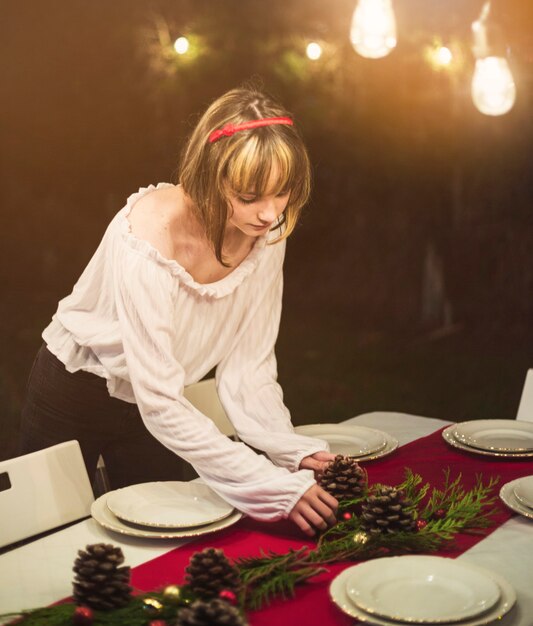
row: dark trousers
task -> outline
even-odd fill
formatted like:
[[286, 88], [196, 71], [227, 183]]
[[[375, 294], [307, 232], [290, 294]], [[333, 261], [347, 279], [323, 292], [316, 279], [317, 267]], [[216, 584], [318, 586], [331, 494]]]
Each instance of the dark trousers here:
[[99, 454], [103, 456], [111, 488], [115, 489], [132, 484], [161, 480], [188, 480], [196, 476], [192, 467], [157, 441], [146, 429], [136, 405], [113, 398], [108, 393], [105, 379], [84, 371], [70, 373], [43, 343], [36, 357], [30, 374], [22, 413], [20, 443], [20, 454], [25, 454], [73, 439], [79, 441], [90, 479], [93, 479]]

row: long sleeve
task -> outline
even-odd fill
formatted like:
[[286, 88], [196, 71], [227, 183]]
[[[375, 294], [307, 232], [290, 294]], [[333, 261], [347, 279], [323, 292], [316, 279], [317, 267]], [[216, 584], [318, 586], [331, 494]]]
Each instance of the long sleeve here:
[[291, 473], [287, 469], [275, 466], [269, 460], [253, 451], [243, 443], [236, 443], [220, 433], [212, 421], [194, 408], [183, 396], [185, 372], [174, 352], [175, 344], [175, 306], [177, 290], [183, 288], [165, 268], [126, 246], [117, 246], [113, 264], [114, 298], [129, 378], [142, 418], [149, 432], [168, 448], [193, 465], [202, 479], [221, 496], [241, 511], [261, 520], [274, 520], [288, 515], [299, 498], [314, 482], [313, 473], [307, 470]]
[[277, 365], [274, 349], [280, 323], [283, 283], [283, 265], [285, 241], [274, 244], [268, 271], [268, 280], [258, 285], [257, 296], [249, 305], [246, 316], [233, 349], [217, 367], [217, 385], [220, 399], [240, 438], [253, 447], [266, 452], [273, 462], [295, 472], [304, 457], [329, 448], [325, 441], [300, 435], [294, 432], [289, 412], [283, 401], [282, 389], [277, 382]]

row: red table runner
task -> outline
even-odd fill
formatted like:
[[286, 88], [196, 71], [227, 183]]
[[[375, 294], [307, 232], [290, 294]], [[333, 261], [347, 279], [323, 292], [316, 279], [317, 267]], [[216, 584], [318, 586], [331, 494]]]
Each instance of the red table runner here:
[[[499, 487], [509, 481], [532, 473], [533, 459], [509, 459], [473, 454], [452, 448], [445, 443], [440, 431], [401, 447], [390, 456], [365, 464], [371, 485], [377, 482], [394, 485], [403, 482], [405, 468], [410, 468], [433, 486], [441, 487], [444, 479], [443, 470], [450, 467], [452, 480], [461, 472], [463, 485], [467, 488], [474, 487], [477, 474], [483, 474], [485, 481], [492, 476], [500, 476]], [[214, 535], [208, 535], [167, 553], [137, 567], [132, 570], [132, 585], [141, 591], [155, 590], [170, 584], [180, 584], [184, 582], [184, 570], [192, 554], [207, 547], [221, 548], [230, 559], [247, 556], [259, 556], [260, 550], [284, 553], [291, 549], [297, 549], [305, 545], [315, 548], [314, 542], [300, 534], [297, 528], [286, 521], [268, 524], [245, 518], [234, 526]], [[262, 626], [303, 624], [307, 626], [345, 626], [355, 623], [353, 619], [340, 612], [329, 598], [328, 591], [329, 584], [334, 577], [354, 562], [346, 562], [328, 566], [328, 572], [316, 577], [298, 589], [295, 598], [287, 601], [276, 601], [266, 608], [248, 614], [250, 626]], [[445, 551], [447, 556], [456, 557], [484, 538], [479, 535], [459, 534], [452, 550]], [[513, 515], [499, 500], [493, 526], [486, 532], [489, 534]]]

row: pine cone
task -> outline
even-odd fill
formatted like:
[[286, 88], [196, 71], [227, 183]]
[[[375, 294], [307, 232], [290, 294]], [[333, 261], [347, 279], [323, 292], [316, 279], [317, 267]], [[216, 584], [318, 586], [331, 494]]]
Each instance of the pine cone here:
[[247, 624], [237, 609], [229, 604], [225, 601], [218, 599], [212, 599], [209, 601], [196, 600], [190, 607], [180, 608], [175, 626], [247, 626]]
[[367, 476], [365, 470], [359, 466], [357, 462], [349, 457], [341, 455], [337, 455], [334, 460], [328, 466], [318, 481], [321, 486], [339, 501], [351, 500], [360, 496], [366, 491], [367, 483]]
[[97, 610], [109, 610], [127, 605], [131, 597], [131, 588], [129, 584], [130, 574], [130, 566], [118, 567], [124, 560], [122, 550], [109, 544], [99, 544], [87, 545], [85, 551], [79, 550], [77, 559], [75, 560], [73, 570], [76, 574], [73, 583], [73, 594], [76, 604], [85, 605]]
[[365, 504], [362, 505], [361, 516], [363, 529], [372, 534], [387, 533], [392, 533], [402, 531], [412, 531], [416, 530], [416, 511], [411, 508], [412, 504], [405, 496], [404, 492], [393, 487], [387, 486], [381, 486], [374, 495], [369, 496]]
[[207, 599], [215, 597], [222, 589], [227, 589], [238, 594], [241, 586], [241, 582], [238, 569], [229, 562], [222, 550], [218, 550], [211, 548], [207, 548], [200, 552], [193, 554], [186, 569], [186, 581], [193, 593], [203, 599]]

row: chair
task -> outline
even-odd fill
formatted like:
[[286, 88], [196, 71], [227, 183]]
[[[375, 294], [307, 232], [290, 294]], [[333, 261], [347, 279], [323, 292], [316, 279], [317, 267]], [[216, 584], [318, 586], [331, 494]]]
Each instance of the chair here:
[[209, 378], [193, 384], [186, 386], [184, 390], [184, 396], [192, 405], [202, 413], [214, 421], [219, 430], [227, 436], [236, 438], [236, 432], [232, 424], [228, 418], [220, 402], [217, 391], [214, 378]]
[[527, 373], [525, 382], [517, 414], [517, 420], [528, 421], [533, 422], [533, 369], [529, 369]]
[[94, 498], [91, 486], [78, 441], [68, 441], [42, 450], [0, 462], [0, 548], [90, 515], [90, 508]]
[[[232, 424], [226, 414], [219, 399], [214, 378], [209, 378], [187, 386], [184, 389], [184, 397], [198, 410], [213, 421], [221, 432], [231, 438], [238, 440], [238, 437]], [[101, 455], [98, 460], [95, 487], [97, 497], [110, 490], [109, 481], [105, 467], [105, 460]]]

